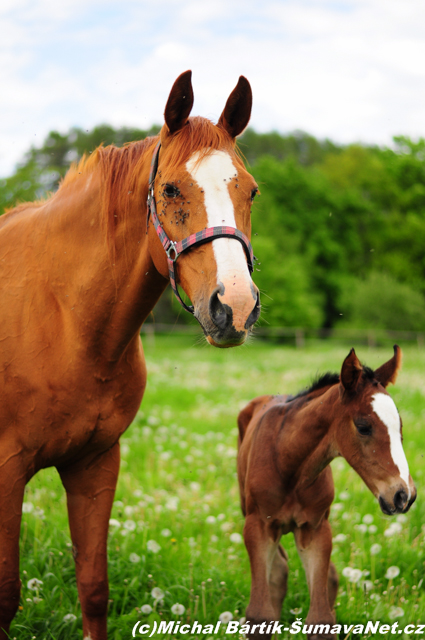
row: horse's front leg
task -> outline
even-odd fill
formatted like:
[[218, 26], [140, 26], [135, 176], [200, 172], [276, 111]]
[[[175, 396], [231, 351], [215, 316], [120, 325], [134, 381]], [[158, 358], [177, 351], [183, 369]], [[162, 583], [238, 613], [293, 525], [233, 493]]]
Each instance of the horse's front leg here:
[[16, 451], [10, 451], [0, 442], [1, 455], [0, 462], [0, 591], [0, 640], [5, 640], [9, 637], [8, 633], [11, 622], [17, 611], [19, 605], [20, 591], [19, 564], [19, 540], [23, 499], [26, 481], [26, 475], [21, 454], [17, 444]]
[[255, 514], [246, 517], [244, 532], [244, 538], [250, 561], [251, 571], [251, 588], [250, 601], [245, 614], [252, 630], [254, 625], [258, 626], [248, 635], [249, 639], [260, 638], [267, 640], [271, 639], [271, 632], [267, 633], [269, 622], [280, 620], [281, 606], [286, 593], [287, 577], [288, 573], [286, 555], [279, 543], [279, 538], [274, 540], [265, 524]]
[[[310, 640], [318, 638], [334, 638], [335, 636], [330, 634], [329, 630], [335, 622], [335, 614], [333, 610], [338, 584], [338, 577], [334, 566], [330, 561], [332, 546], [332, 535], [330, 525], [327, 519], [324, 519], [318, 528], [314, 529], [307, 524], [294, 531], [297, 548], [305, 570], [310, 596], [310, 606], [306, 621], [307, 626], [313, 625], [312, 632], [307, 636]], [[314, 633], [317, 624], [318, 627]]]
[[91, 459], [84, 459], [68, 467], [59, 469], [60, 476], [67, 493], [67, 501], [70, 527], [76, 570], [77, 583], [83, 618], [83, 633], [85, 639], [96, 640], [107, 640], [107, 612], [109, 592], [107, 573], [107, 540], [109, 521], [116, 485], [119, 468], [119, 443], [116, 443], [111, 449]]

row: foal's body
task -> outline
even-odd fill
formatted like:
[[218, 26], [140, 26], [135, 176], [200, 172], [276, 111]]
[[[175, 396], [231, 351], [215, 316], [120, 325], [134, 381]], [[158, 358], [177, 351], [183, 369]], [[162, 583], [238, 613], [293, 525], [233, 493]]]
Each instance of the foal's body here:
[[[239, 441], [238, 472], [242, 509], [246, 517], [244, 536], [251, 564], [252, 582], [250, 601], [246, 618], [252, 622], [279, 620], [287, 582], [287, 555], [279, 543], [281, 535], [292, 532], [306, 573], [311, 602], [306, 622], [310, 624], [331, 624], [335, 621], [333, 609], [338, 583], [337, 573], [331, 561], [332, 535], [328, 519], [335, 488], [329, 463], [337, 456], [343, 455], [378, 498], [384, 513], [406, 512], [417, 495], [401, 450], [394, 461], [390, 453], [397, 445], [397, 434], [391, 434], [372, 408], [377, 397], [396, 412], [394, 404], [384, 387], [395, 379], [400, 362], [400, 353], [397, 347], [394, 358], [375, 372], [362, 369], [353, 350], [344, 363], [341, 376], [325, 376], [307, 392], [293, 398], [289, 396], [262, 396], [252, 401], [239, 415]], [[271, 637], [255, 632], [250, 637]]]
[[[251, 90], [243, 76], [229, 98], [217, 126], [203, 118], [189, 118], [193, 100], [190, 71], [177, 78], [165, 107], [165, 123], [160, 136], [123, 147], [99, 149], [71, 170], [56, 193], [44, 203], [22, 205], [0, 218], [0, 280], [2, 284], [0, 315], [0, 370], [2, 374], [2, 401], [0, 405], [0, 640], [7, 638], [7, 631], [19, 604], [19, 533], [25, 484], [41, 468], [56, 465], [67, 493], [69, 518], [85, 638], [107, 640], [106, 619], [108, 596], [106, 547], [109, 519], [119, 468], [119, 438], [133, 420], [142, 399], [146, 381], [146, 370], [139, 330], [168, 283], [169, 270], [165, 250], [146, 212], [150, 169], [154, 150], [160, 142], [158, 178], [152, 187], [160, 210], [162, 228], [174, 242], [216, 224], [210, 220], [220, 215], [220, 222], [250, 236], [250, 207], [257, 188], [235, 151], [235, 138], [248, 123], [251, 107]], [[243, 343], [259, 313], [258, 292], [251, 279], [245, 254], [238, 241], [222, 237], [182, 255], [178, 260], [177, 279], [194, 304], [194, 312], [211, 344], [224, 347]]]

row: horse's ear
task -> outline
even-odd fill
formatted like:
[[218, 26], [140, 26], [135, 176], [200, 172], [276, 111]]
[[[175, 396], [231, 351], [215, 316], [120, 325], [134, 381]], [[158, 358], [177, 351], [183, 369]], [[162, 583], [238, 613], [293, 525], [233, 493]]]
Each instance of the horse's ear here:
[[387, 387], [389, 383], [395, 384], [396, 379], [399, 371], [401, 367], [402, 355], [402, 351], [398, 345], [394, 345], [394, 354], [392, 358], [380, 367], [374, 371], [375, 379], [383, 385], [381, 386]]
[[353, 347], [343, 363], [340, 376], [341, 384], [346, 391], [353, 392], [356, 390], [359, 381], [362, 375], [363, 368], [355, 352]]
[[170, 93], [165, 109], [164, 115], [170, 134], [172, 134], [181, 129], [186, 123], [193, 106], [194, 98], [191, 80], [192, 71], [188, 70], [180, 75], [175, 81]]
[[218, 125], [225, 129], [234, 140], [246, 127], [250, 119], [252, 106], [252, 94], [251, 87], [248, 81], [244, 76], [240, 76], [238, 83], [228, 98], [226, 105], [219, 119]]

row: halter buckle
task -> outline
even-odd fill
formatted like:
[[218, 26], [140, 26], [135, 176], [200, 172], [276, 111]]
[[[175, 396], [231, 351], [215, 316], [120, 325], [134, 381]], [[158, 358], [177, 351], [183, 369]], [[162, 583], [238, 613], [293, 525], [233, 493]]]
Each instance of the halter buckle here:
[[[176, 262], [177, 259], [179, 254], [177, 250], [177, 243], [173, 241], [170, 240], [170, 243], [167, 249], [165, 249], [166, 254], [168, 259], [169, 259], [173, 262]], [[171, 252], [174, 252], [174, 256], [170, 256]]]

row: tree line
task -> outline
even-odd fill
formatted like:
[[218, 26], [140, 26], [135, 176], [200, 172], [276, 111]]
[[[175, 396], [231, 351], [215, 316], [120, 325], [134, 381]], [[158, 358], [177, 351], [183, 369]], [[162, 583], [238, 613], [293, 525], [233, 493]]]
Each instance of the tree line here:
[[[252, 208], [253, 247], [258, 260], [254, 278], [262, 293], [263, 323], [276, 326], [379, 328], [385, 329], [423, 331], [425, 315], [425, 139], [415, 141], [403, 136], [394, 137], [392, 147], [354, 144], [340, 145], [327, 140], [319, 140], [301, 131], [285, 135], [275, 132], [261, 134], [249, 128], [238, 141], [240, 150], [261, 191]], [[119, 145], [157, 133], [161, 127], [156, 126], [147, 131], [131, 128], [116, 129], [103, 124], [89, 131], [73, 127], [68, 133], [51, 132], [40, 148], [30, 148], [12, 176], [0, 180], [0, 213], [19, 202], [42, 198], [55, 189], [71, 163], [102, 143]], [[157, 322], [191, 322], [191, 317], [181, 312], [168, 288], [151, 317]]]

